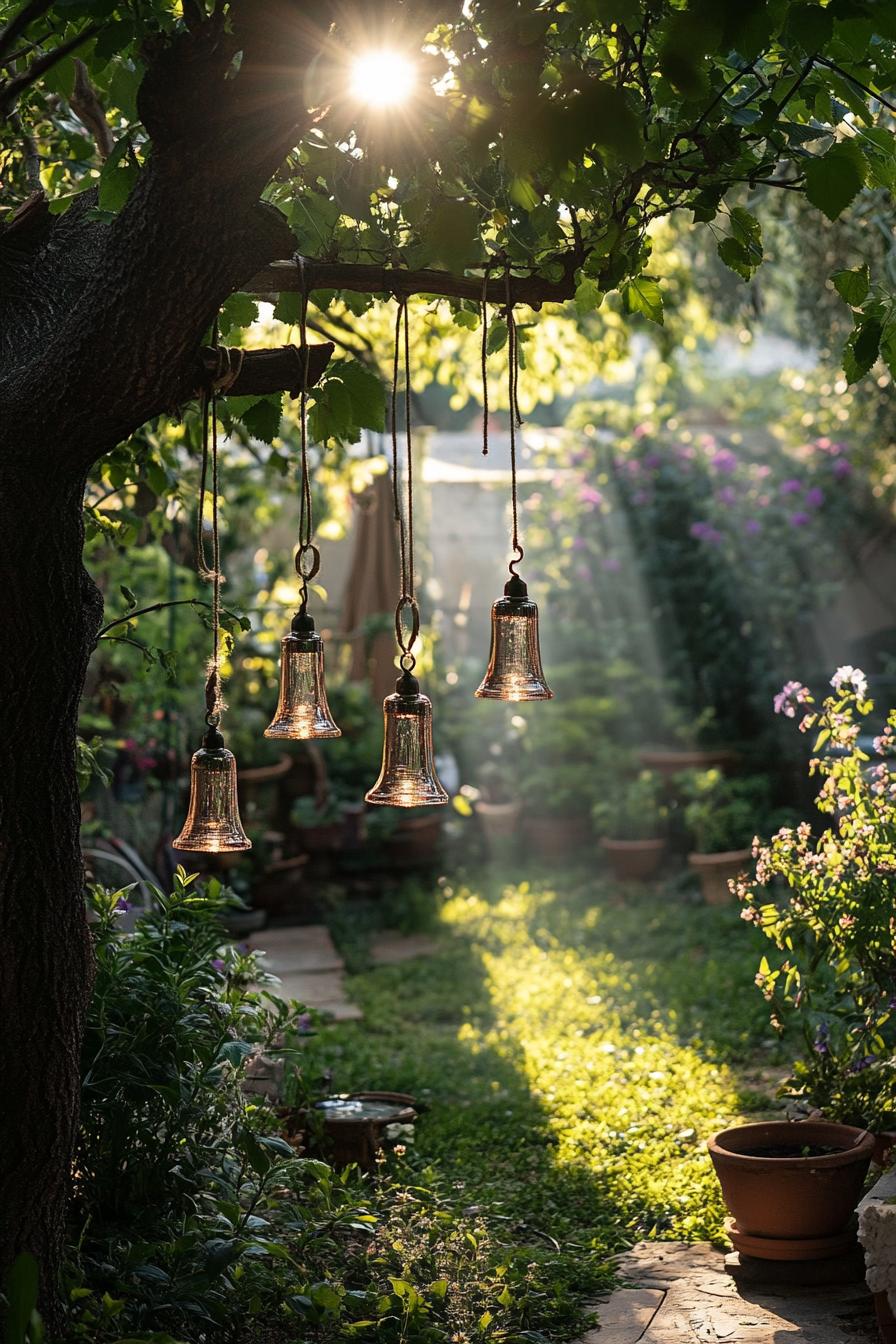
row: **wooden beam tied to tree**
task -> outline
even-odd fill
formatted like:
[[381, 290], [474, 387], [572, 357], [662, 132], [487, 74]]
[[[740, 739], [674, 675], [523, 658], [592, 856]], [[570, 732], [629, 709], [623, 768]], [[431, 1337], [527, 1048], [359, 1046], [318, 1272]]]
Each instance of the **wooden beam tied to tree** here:
[[[239, 360], [239, 369], [232, 383], [221, 389], [221, 395], [260, 396], [285, 391], [295, 398], [300, 394], [305, 357], [300, 347], [294, 344], [269, 349], [241, 351], [235, 348], [232, 352], [233, 368]], [[334, 345], [328, 341], [308, 345], [308, 374], [306, 387], [311, 388], [319, 381], [333, 353]], [[207, 347], [201, 352], [198, 381], [200, 385], [215, 373], [219, 365], [219, 356], [213, 348]]]
[[[407, 270], [370, 264], [327, 262], [305, 258], [304, 263], [304, 282], [310, 291], [324, 289], [343, 290], [371, 294], [391, 294], [397, 297], [425, 295], [480, 301], [485, 297], [492, 304], [506, 304], [508, 282], [504, 268], [496, 263], [491, 269], [484, 296], [483, 276], [459, 275], [436, 269]], [[563, 260], [564, 274], [562, 279], [552, 280], [534, 274], [509, 276], [511, 301], [537, 309], [547, 302], [563, 303], [575, 295], [574, 271], [581, 260], [571, 253]], [[302, 289], [303, 279], [294, 261], [276, 261], [254, 276], [243, 291], [259, 295], [270, 295]]]

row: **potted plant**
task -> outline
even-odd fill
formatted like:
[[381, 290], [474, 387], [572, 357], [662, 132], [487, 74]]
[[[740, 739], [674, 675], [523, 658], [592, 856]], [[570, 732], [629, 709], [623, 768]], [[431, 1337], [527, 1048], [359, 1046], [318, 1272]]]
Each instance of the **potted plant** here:
[[689, 721], [671, 700], [664, 700], [662, 712], [670, 745], [660, 744], [642, 748], [638, 753], [638, 761], [647, 769], [655, 770], [670, 785], [682, 771], [691, 770], [728, 769], [736, 762], [736, 753], [728, 746], [713, 742], [715, 714], [711, 708], [703, 710], [693, 721]]
[[644, 770], [632, 779], [622, 781], [619, 786], [608, 791], [593, 807], [592, 818], [615, 878], [625, 881], [643, 881], [653, 876], [659, 867], [665, 847], [665, 840], [662, 834], [667, 812], [663, 799], [663, 781], [659, 774]]
[[845, 1253], [856, 1239], [851, 1222], [873, 1154], [876, 1139], [867, 1130], [831, 1122], [810, 1120], [796, 1123], [787, 1120], [743, 1125], [720, 1132], [709, 1141], [709, 1150], [727, 1207], [734, 1221], [728, 1232], [735, 1247], [743, 1253], [761, 1259], [786, 1260], [826, 1259]]
[[752, 857], [752, 842], [768, 812], [769, 782], [765, 775], [728, 779], [717, 769], [688, 773], [678, 777], [686, 801], [684, 819], [694, 847], [687, 860], [698, 875], [704, 900], [711, 905], [724, 905], [734, 902], [728, 883], [748, 866]]
[[325, 800], [309, 795], [298, 798], [293, 802], [290, 812], [290, 825], [297, 848], [307, 854], [320, 854], [329, 853], [339, 848], [343, 838], [344, 829], [342, 807], [337, 798], [331, 794]]
[[474, 807], [487, 848], [491, 852], [499, 851], [515, 838], [522, 809], [522, 804], [515, 787], [518, 779], [518, 766], [515, 770], [509, 761], [493, 759], [481, 767], [477, 775], [477, 785], [480, 795], [475, 799]]
[[[782, 1091], [803, 1108], [825, 1117], [754, 1138], [744, 1128], [718, 1136], [713, 1153], [727, 1203], [747, 1235], [809, 1242], [809, 1255], [840, 1237], [858, 1196], [869, 1159], [882, 1156], [887, 1144], [874, 1141], [892, 1128], [896, 1106], [894, 988], [893, 914], [896, 903], [896, 802], [888, 759], [896, 744], [896, 713], [891, 712], [884, 730], [873, 740], [878, 759], [872, 765], [859, 744], [862, 722], [874, 709], [860, 670], [845, 666], [834, 673], [833, 691], [818, 711], [807, 688], [791, 681], [774, 700], [777, 712], [799, 720], [803, 733], [817, 730], [810, 770], [822, 779], [815, 803], [829, 824], [815, 835], [809, 822], [782, 828], [758, 849], [755, 877], [737, 884], [745, 921], [761, 929], [775, 949], [760, 961], [756, 982], [770, 1006], [773, 1027], [782, 1032], [789, 1017], [801, 1027], [805, 1046]], [[771, 1184], [784, 1180], [790, 1195], [790, 1211], [780, 1208]], [[768, 1177], [766, 1192], [744, 1204], [746, 1177], [754, 1193]], [[773, 881], [785, 892], [773, 903], [763, 889]], [[766, 1147], [780, 1148], [787, 1136], [786, 1166]]]

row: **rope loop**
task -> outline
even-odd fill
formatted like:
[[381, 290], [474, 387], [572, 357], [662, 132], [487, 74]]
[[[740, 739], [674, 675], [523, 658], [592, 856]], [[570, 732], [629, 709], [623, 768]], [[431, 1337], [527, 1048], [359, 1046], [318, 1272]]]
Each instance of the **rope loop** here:
[[[396, 640], [403, 657], [412, 657], [412, 650], [419, 634], [420, 622], [419, 609], [415, 598], [409, 594], [405, 593], [400, 598], [395, 611], [395, 626]], [[411, 611], [411, 623], [409, 636], [405, 634], [402, 617], [405, 611]]]
[[[320, 567], [320, 551], [313, 543], [308, 543], [296, 550], [295, 561], [295, 569], [299, 578], [306, 582], [312, 579], [318, 574]], [[305, 568], [305, 559], [310, 555], [310, 566]]]

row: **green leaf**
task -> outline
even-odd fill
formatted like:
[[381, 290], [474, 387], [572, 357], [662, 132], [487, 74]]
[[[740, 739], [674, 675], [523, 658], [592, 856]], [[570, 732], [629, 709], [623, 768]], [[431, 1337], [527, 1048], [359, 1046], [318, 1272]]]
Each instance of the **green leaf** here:
[[292, 325], [299, 324], [301, 309], [301, 295], [297, 292], [281, 291], [273, 311], [273, 315], [276, 320]]
[[453, 314], [454, 324], [468, 330], [474, 330], [479, 326], [480, 318], [476, 313], [462, 309]]
[[843, 351], [843, 366], [849, 383], [858, 382], [872, 368], [878, 357], [883, 329], [879, 319], [870, 317], [858, 324], [849, 338]]
[[463, 200], [443, 199], [434, 203], [426, 233], [427, 240], [432, 250], [433, 258], [452, 270], [459, 269], [477, 258], [479, 250], [479, 212], [475, 206]]
[[218, 318], [219, 337], [223, 339], [230, 335], [234, 330], [247, 327], [256, 321], [258, 313], [257, 301], [247, 294], [241, 293], [235, 293], [228, 298], [222, 306]]
[[338, 361], [332, 368], [333, 374], [338, 377], [350, 395], [352, 424], [382, 433], [385, 427], [385, 390], [382, 382], [376, 374], [356, 360]]
[[125, 203], [139, 175], [139, 168], [129, 160], [130, 140], [125, 136], [118, 142], [105, 162], [100, 174], [98, 193], [98, 208], [111, 213], [118, 213]]
[[493, 354], [503, 349], [507, 342], [508, 331], [506, 322], [496, 317], [490, 324], [487, 341], [487, 354]]
[[590, 277], [584, 275], [576, 288], [575, 297], [575, 304], [577, 312], [583, 316], [588, 313], [599, 309], [605, 296], [596, 281]]
[[268, 444], [272, 443], [279, 432], [282, 413], [282, 394], [276, 394], [258, 400], [239, 417], [252, 437]]
[[137, 605], [137, 600], [136, 596], [130, 588], [122, 584], [120, 590], [126, 602], [128, 611], [133, 610]]
[[625, 286], [624, 290], [630, 312], [640, 312], [652, 322], [662, 325], [664, 321], [662, 293], [658, 281], [645, 275], [632, 278]]
[[822, 51], [831, 38], [833, 29], [833, 16], [830, 8], [826, 9], [817, 4], [801, 3], [792, 6], [789, 11], [783, 34], [785, 44], [796, 44], [806, 55]]
[[720, 241], [717, 248], [718, 254], [724, 264], [740, 276], [745, 282], [751, 278], [754, 269], [751, 265], [749, 255], [745, 247], [736, 239], [728, 236]]
[[4, 1344], [25, 1344], [28, 1329], [32, 1314], [36, 1309], [38, 1294], [38, 1268], [36, 1258], [30, 1252], [22, 1252], [13, 1263], [6, 1277], [5, 1289], [7, 1301]]
[[809, 160], [804, 165], [807, 199], [831, 220], [836, 219], [860, 191], [866, 181], [867, 165], [863, 154], [854, 140], [845, 140], [834, 145], [823, 157]]
[[856, 268], [841, 270], [832, 274], [831, 279], [838, 294], [852, 307], [859, 307], [864, 301], [868, 294], [870, 283], [870, 274], [868, 265], [864, 264]]

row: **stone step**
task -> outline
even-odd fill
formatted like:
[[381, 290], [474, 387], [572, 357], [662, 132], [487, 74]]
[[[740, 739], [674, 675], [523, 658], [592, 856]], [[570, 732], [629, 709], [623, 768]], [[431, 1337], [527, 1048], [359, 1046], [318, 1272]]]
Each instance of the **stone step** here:
[[344, 963], [334, 945], [328, 928], [324, 925], [310, 925], [305, 926], [267, 929], [261, 930], [250, 937], [249, 945], [252, 950], [265, 953], [262, 964], [272, 973], [280, 976], [291, 972], [322, 971], [338, 971], [344, 969]]

